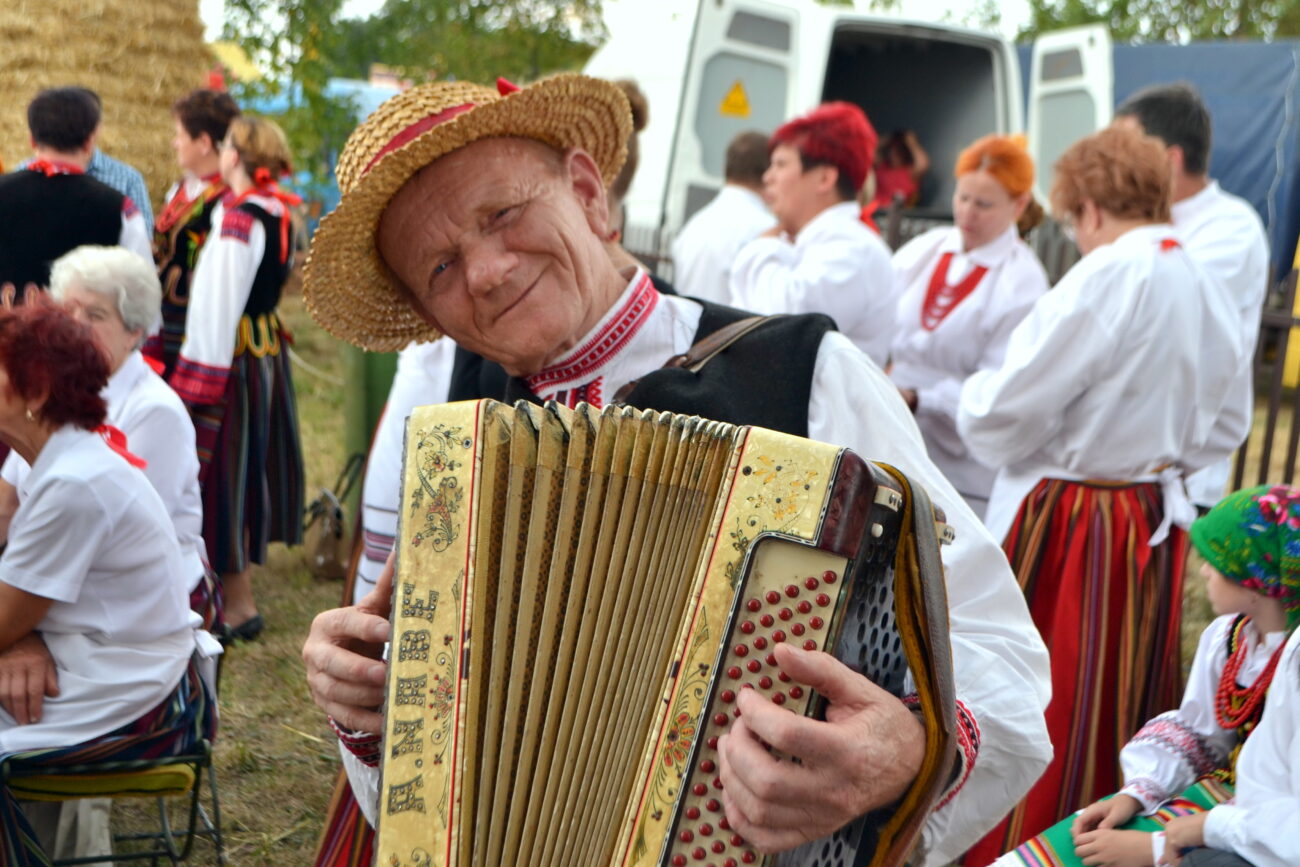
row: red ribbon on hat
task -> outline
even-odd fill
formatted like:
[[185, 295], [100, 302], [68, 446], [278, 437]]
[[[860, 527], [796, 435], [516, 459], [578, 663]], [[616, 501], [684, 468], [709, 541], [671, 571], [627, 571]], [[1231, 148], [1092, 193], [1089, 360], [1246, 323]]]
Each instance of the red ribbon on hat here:
[[82, 167], [67, 162], [38, 159], [27, 164], [27, 170], [39, 172], [48, 177], [53, 177], [57, 175], [78, 175], [86, 173]]
[[126, 435], [119, 429], [111, 425], [105, 424], [95, 427], [94, 432], [100, 434], [109, 448], [124, 458], [133, 466], [142, 470], [147, 467], [147, 461], [135, 455], [128, 450]]
[[[400, 131], [374, 155], [361, 172], [362, 177], [368, 173], [382, 158], [406, 145], [427, 131], [477, 106], [477, 103], [466, 103], [461, 105], [450, 107], [442, 111], [416, 121]], [[500, 96], [508, 96], [521, 90], [519, 86], [500, 76], [497, 80], [497, 88]]]

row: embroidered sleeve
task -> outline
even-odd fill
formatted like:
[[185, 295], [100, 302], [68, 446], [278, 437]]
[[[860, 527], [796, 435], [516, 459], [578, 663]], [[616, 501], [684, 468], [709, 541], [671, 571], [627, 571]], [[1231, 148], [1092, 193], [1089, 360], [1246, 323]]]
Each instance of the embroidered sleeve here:
[[1148, 743], [1156, 746], [1187, 763], [1198, 777], [1213, 771], [1227, 758], [1201, 735], [1178, 719], [1177, 712], [1168, 712], [1158, 716], [1141, 729], [1129, 742], [1135, 744]]
[[200, 252], [192, 283], [184, 338], [170, 383], [190, 405], [211, 405], [219, 402], [223, 396], [237, 341], [237, 329], [265, 248], [265, 231], [253, 216], [237, 209], [214, 214], [214, 224], [220, 216], [220, 237], [210, 237]]
[[1157, 781], [1148, 777], [1142, 777], [1129, 780], [1119, 793], [1128, 795], [1139, 801], [1142, 805], [1144, 815], [1152, 813], [1163, 803], [1175, 794]]
[[230, 372], [230, 367], [209, 366], [186, 358], [182, 355], [177, 360], [170, 382], [171, 386], [188, 405], [212, 405], [220, 402], [225, 392], [226, 382]]
[[329, 717], [329, 724], [339, 738], [341, 744], [362, 763], [370, 767], [377, 767], [380, 761], [382, 749], [382, 735], [375, 733], [352, 731], [341, 726]]
[[[949, 784], [936, 806], [936, 810], [941, 809], [953, 799], [965, 784], [974, 768], [979, 749], [980, 737], [979, 726], [971, 710], [959, 699], [956, 704], [956, 733], [958, 744], [957, 759]], [[919, 712], [919, 697], [914, 693], [902, 698], [903, 703], [914, 712]]]
[[239, 209], [225, 210], [220, 231], [220, 237], [232, 239], [245, 244], [249, 244], [255, 218], [250, 214]]

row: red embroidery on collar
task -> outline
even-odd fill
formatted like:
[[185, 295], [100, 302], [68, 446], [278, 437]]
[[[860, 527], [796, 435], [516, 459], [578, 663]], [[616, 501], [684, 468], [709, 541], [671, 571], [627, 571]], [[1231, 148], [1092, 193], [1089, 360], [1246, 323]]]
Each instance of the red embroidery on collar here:
[[921, 310], [921, 326], [927, 331], [933, 331], [977, 286], [988, 270], [985, 266], [976, 266], [955, 286], [947, 284], [947, 272], [953, 256], [953, 252], [944, 252], [932, 275]]
[[640, 281], [617, 312], [587, 341], [578, 349], [552, 366], [527, 379], [530, 388], [540, 396], [544, 394], [544, 390], [558, 383], [573, 381], [594, 370], [619, 353], [638, 332], [658, 303], [659, 295], [648, 275], [642, 272]]
[[1160, 248], [1162, 251], [1166, 251], [1178, 248], [1182, 245], [1174, 238], [1166, 238], [1161, 240], [1160, 244]]

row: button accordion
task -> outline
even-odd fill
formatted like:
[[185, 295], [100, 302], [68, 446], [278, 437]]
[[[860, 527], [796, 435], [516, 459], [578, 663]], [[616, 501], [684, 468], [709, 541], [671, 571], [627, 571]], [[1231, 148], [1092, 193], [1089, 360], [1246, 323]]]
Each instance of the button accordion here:
[[[501, 865], [902, 865], [917, 843], [922, 824], [954, 773], [955, 705], [939, 542], [949, 531], [923, 491], [894, 468], [864, 461], [851, 451], [771, 431], [649, 411], [474, 401], [416, 409], [407, 423], [375, 864], [385, 867], [497, 867]], [[832, 836], [776, 857], [761, 855], [729, 826], [721, 804], [716, 741], [738, 714], [737, 691], [752, 687], [796, 714], [822, 714], [826, 703], [778, 668], [772, 649], [780, 641], [829, 652], [896, 695], [912, 694], [928, 740], [922, 772], [899, 803], [862, 817]]]

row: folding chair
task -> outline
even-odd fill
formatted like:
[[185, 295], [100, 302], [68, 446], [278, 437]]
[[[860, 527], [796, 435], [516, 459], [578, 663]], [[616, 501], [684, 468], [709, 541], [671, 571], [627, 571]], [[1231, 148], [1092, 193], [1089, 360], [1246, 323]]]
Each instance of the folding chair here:
[[[11, 755], [0, 762], [0, 779], [17, 798], [38, 801], [64, 801], [82, 798], [155, 798], [159, 826], [157, 831], [115, 834], [112, 862], [149, 860], [154, 866], [160, 863], [182, 864], [190, 857], [196, 837], [205, 837], [212, 841], [218, 865], [225, 865], [218, 792], [210, 740], [202, 740], [188, 754], [152, 759], [120, 760], [54, 767], [24, 763], [22, 754]], [[189, 807], [188, 821], [183, 829], [173, 829], [166, 798], [188, 795]], [[52, 861], [56, 865], [92, 864], [106, 860], [106, 855]], [[211, 813], [203, 806], [200, 797], [202, 776], [207, 778], [211, 804]], [[127, 844], [127, 851], [117, 851], [119, 843]]]

